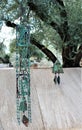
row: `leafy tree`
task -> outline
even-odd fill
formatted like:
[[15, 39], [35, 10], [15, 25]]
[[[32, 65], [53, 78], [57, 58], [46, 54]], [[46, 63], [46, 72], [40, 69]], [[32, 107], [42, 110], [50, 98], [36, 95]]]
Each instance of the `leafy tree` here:
[[3, 43], [2, 41], [0, 44], [0, 62], [2, 63], [6, 62], [4, 60], [5, 53], [5, 49], [6, 47]]
[[3, 43], [2, 41], [0, 44], [0, 57], [2, 57], [3, 58], [5, 54], [5, 51], [6, 47]]
[[[1, 5], [1, 8], [3, 8], [1, 15], [1, 19], [5, 20], [7, 26], [16, 27], [16, 24], [13, 23], [15, 20], [21, 18], [21, 19], [26, 21], [32, 25], [33, 27], [33, 29], [31, 37], [31, 43], [36, 46], [42, 51], [54, 62], [56, 61], [57, 57], [54, 52], [49, 46], [51, 45], [54, 49], [55, 50], [56, 49], [62, 53], [63, 62], [63, 66], [66, 67], [74, 67], [79, 66], [79, 62], [82, 56], [82, 39], [81, 35], [82, 25], [82, 5], [81, 0], [57, 0], [29, 0], [27, 1], [25, 0], [21, 2], [20, 0], [10, 1], [8, 2], [4, 0], [3, 1]], [[22, 14], [26, 14], [27, 15], [27, 19], [22, 19], [25, 18], [21, 16], [25, 16]]]
[[2, 61], [4, 63], [9, 63], [9, 58], [10, 58], [8, 54], [5, 53], [6, 46], [2, 43], [4, 42], [1, 42], [0, 45], [0, 61]]
[[10, 63], [9, 58], [10, 60], [10, 57], [7, 53], [4, 57], [4, 63], [8, 63], [6, 64]]
[[11, 42], [9, 47], [10, 53], [12, 53], [16, 51], [16, 39], [13, 39], [15, 40], [11, 40], [13, 41]]

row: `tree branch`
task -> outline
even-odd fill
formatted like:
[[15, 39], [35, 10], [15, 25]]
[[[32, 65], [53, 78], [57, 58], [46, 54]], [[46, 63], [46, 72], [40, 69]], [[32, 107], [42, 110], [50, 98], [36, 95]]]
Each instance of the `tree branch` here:
[[[65, 9], [65, 8], [64, 4], [62, 0], [52, 0], [53, 5], [56, 1], [59, 5], [58, 7], [60, 11], [60, 15], [62, 19], [63, 18], [64, 19], [64, 23], [63, 23], [59, 26], [58, 24], [53, 21], [52, 21], [49, 23], [48, 24], [54, 28], [52, 29], [55, 29], [57, 31], [61, 38], [64, 42], [69, 41], [70, 35], [69, 37], [68, 30], [69, 27], [68, 26], [67, 13]], [[39, 8], [41, 7], [39, 7], [34, 3], [32, 2], [34, 1], [30, 1], [29, 0], [28, 5], [30, 9], [30, 10], [34, 11], [39, 18], [43, 21], [47, 23], [48, 19], [47, 15], [41, 10]]]
[[[30, 41], [33, 45], [37, 46], [43, 53], [47, 55], [47, 58], [48, 56], [50, 60], [51, 60], [54, 64], [57, 59], [52, 52], [43, 45], [39, 44], [40, 43], [36, 41], [36, 39], [31, 36]], [[11, 27], [15, 28], [17, 25], [14, 23], [9, 22], [11, 21], [6, 21], [6, 25], [9, 27]]]
[[[48, 19], [47, 15], [43, 12], [41, 11], [40, 11], [39, 7], [32, 2], [31, 3], [29, 0], [28, 5], [30, 9], [30, 10], [34, 11], [39, 18], [43, 21], [47, 23]], [[52, 28], [56, 30], [59, 34], [62, 40], [63, 40], [64, 37], [63, 34], [61, 27], [56, 23], [54, 21], [50, 21], [52, 22], [48, 23], [51, 27], [52, 25]]]
[[37, 43], [36, 39], [31, 36], [31, 40], [30, 40], [32, 44], [38, 47], [43, 53], [47, 55], [47, 58], [48, 56], [50, 60], [51, 60], [54, 64], [57, 59], [52, 52], [43, 45], [41, 45], [38, 41]]
[[11, 23], [10, 21], [6, 21], [6, 26], [14, 28], [17, 26], [15, 23]]

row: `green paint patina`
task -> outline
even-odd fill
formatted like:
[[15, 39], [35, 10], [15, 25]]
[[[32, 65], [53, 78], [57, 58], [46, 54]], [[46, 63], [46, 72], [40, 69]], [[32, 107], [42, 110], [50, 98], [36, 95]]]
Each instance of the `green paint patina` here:
[[21, 117], [21, 112], [23, 113], [27, 113], [26, 117], [27, 116], [30, 122], [31, 120], [31, 107], [30, 92], [30, 58], [29, 60], [30, 56], [29, 48], [30, 44], [30, 28], [29, 26], [19, 25], [18, 25], [16, 29], [16, 41], [17, 39], [16, 46], [16, 75], [17, 79], [16, 77], [17, 81], [16, 79], [17, 91], [18, 91], [17, 96], [17, 116], [18, 122], [20, 125]]
[[57, 59], [53, 66], [52, 71], [54, 73], [63, 73], [63, 69], [62, 66], [58, 60]]

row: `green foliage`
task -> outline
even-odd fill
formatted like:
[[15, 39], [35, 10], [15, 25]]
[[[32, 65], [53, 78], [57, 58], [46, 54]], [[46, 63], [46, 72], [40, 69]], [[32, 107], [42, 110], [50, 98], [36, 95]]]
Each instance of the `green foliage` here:
[[82, 21], [82, 14], [81, 16], [82, 12], [82, 1], [80, 0], [76, 1], [78, 0], [72, 0], [74, 1], [69, 0], [65, 0], [65, 6], [67, 11], [69, 26], [69, 32], [71, 36], [71, 43], [74, 44], [72, 43], [76, 44], [77, 47], [77, 44], [81, 44], [82, 42], [82, 30], [81, 32], [82, 28], [82, 23], [81, 25]]
[[[54, 4], [51, 2], [51, 0], [49, 0], [47, 1], [47, 0], [42, 0], [42, 1], [38, 0], [36, 1], [36, 0], [31, 1], [34, 2], [38, 6], [40, 12], [43, 12], [47, 23], [50, 23], [52, 21], [56, 22], [58, 24], [60, 25], [63, 22], [64, 19], [61, 20], [61, 18], [60, 18], [60, 13], [58, 8], [57, 2], [54, 3]], [[29, 19], [31, 24], [32, 23], [35, 28], [35, 35], [36, 35], [36, 38], [38, 37], [41, 42], [41, 40], [44, 40], [44, 35], [45, 35], [45, 38], [47, 38], [49, 42], [50, 41], [50, 43], [54, 44], [54, 41], [56, 41], [56, 38], [57, 38], [57, 42], [55, 42], [55, 44], [59, 42], [58, 40], [59, 38], [55, 37], [55, 34], [57, 36], [55, 32], [53, 29], [51, 29], [51, 27], [49, 27], [48, 25], [44, 24], [44, 22], [42, 23], [42, 21], [40, 19], [38, 19], [38, 17], [36, 17], [36, 15], [33, 14], [33, 12], [30, 13], [30, 19]], [[70, 33], [74, 32], [76, 30], [74, 29], [76, 26], [74, 26], [74, 24], [77, 21], [77, 16], [79, 18], [82, 17], [80, 12], [81, 10], [79, 10], [81, 4], [80, 4], [81, 3], [81, 0], [78, 1], [75, 0], [75, 2], [72, 1], [70, 0], [64, 0], [65, 6], [66, 7], [67, 13], [68, 14], [68, 20], [69, 20], [70, 30], [69, 31], [70, 31]], [[17, 4], [21, 2], [18, 2], [18, 0], [13, 1], [12, 4], [8, 4], [8, 2], [7, 1], [3, 1], [2, 4], [3, 5], [2, 7], [3, 7], [3, 15], [4, 15], [4, 17], [7, 17], [10, 18], [10, 20], [12, 19], [13, 21], [17, 19], [17, 16], [19, 18], [20, 15], [20, 4]], [[39, 30], [39, 33], [36, 32]], [[51, 39], [49, 37], [52, 36]], [[46, 17], [48, 18], [46, 19]], [[5, 6], [4, 5], [5, 4]], [[78, 14], [80, 14], [78, 15]], [[76, 23], [76, 24], [78, 24]], [[44, 29], [44, 28], [46, 28]], [[46, 29], [46, 31], [45, 30]], [[50, 30], [52, 30], [50, 31]], [[80, 16], [80, 17], [79, 17]], [[49, 38], [49, 39], [48, 38]], [[46, 39], [45, 39], [46, 40]], [[52, 40], [53, 39], [53, 40]], [[55, 39], [55, 40], [54, 40]]]
[[10, 53], [12, 53], [16, 51], [16, 39], [15, 40], [14, 38], [10, 44], [10, 48], [9, 46]]
[[2, 57], [2, 59], [5, 55], [5, 51], [6, 47], [3, 43], [2, 41], [0, 44], [0, 57]]
[[9, 62], [10, 56], [7, 54], [5, 54], [4, 59], [5, 63], [9, 63], [10, 61]]
[[[66, 47], [65, 48], [69, 45], [73, 46], [73, 50], [76, 54], [78, 51], [79, 46], [82, 44], [82, 0], [61, 0], [64, 2], [65, 8], [60, 6], [56, 0], [31, 0], [31, 4], [32, 3], [35, 4], [37, 8], [35, 14], [33, 11], [29, 11], [29, 21], [27, 16], [27, 19], [28, 23], [30, 23], [33, 27], [31, 34], [38, 40], [36, 41], [40, 41], [40, 44], [46, 45], [44, 46], [48, 48], [52, 51], [52, 49], [50, 49], [50, 45], [57, 50], [61, 52], [62, 52], [62, 47]], [[13, 1], [11, 2], [13, 3], [9, 3], [5, 0], [3, 0], [3, 1], [0, 6], [0, 11], [1, 9], [2, 13], [0, 13], [0, 16], [4, 19], [8, 19], [12, 21], [16, 21], [15, 20], [20, 18], [22, 14], [21, 10], [19, 9], [23, 9], [21, 7], [21, 2], [17, 0]], [[56, 23], [62, 30], [62, 26], [61, 25], [67, 20], [68, 24], [68, 33], [70, 34], [70, 38], [69, 41], [64, 42], [61, 38], [59, 34], [56, 29], [52, 28], [50, 25], [51, 21], [52, 22]], [[36, 47], [32, 46], [30, 49], [33, 54], [33, 55], [37, 56], [36, 55], [40, 57], [42, 55], [37, 49]], [[10, 52], [13, 53], [16, 49], [15, 45], [15, 41], [14, 39], [10, 45]], [[66, 10], [67, 15], [67, 19], [64, 18], [65, 17], [61, 17], [60, 10], [62, 11]], [[23, 4], [25, 7], [25, 4], [27, 4], [25, 8], [27, 10], [25, 11], [26, 15], [28, 15], [28, 13], [29, 7], [27, 3]], [[37, 11], [40, 17], [41, 15], [41, 18], [38, 17], [36, 13]], [[72, 52], [69, 54], [72, 55]], [[29, 1], [30, 3], [30, 0], [28, 0]], [[43, 18], [43, 22], [42, 20]], [[40, 56], [39, 55], [40, 53]]]
[[44, 56], [44, 54], [35, 46], [34, 45], [30, 45], [29, 50], [30, 48], [30, 57], [35, 57], [39, 62]]

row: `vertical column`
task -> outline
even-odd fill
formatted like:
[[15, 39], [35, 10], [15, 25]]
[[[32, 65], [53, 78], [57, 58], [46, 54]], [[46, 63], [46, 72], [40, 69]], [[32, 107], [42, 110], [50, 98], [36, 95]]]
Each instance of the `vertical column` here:
[[[30, 33], [29, 29], [31, 28], [21, 25], [19, 27], [18, 25], [16, 32], [17, 32], [16, 36], [17, 36], [16, 40], [17, 38], [16, 47], [16, 80], [17, 84], [16, 82], [17, 86], [16, 84], [17, 92], [16, 90], [17, 94], [17, 118], [19, 123], [19, 116], [21, 120], [22, 118], [22, 122], [27, 126], [28, 122], [28, 120], [31, 121], [31, 107], [30, 92], [30, 62], [29, 57], [30, 59], [29, 44], [30, 46], [29, 42], [30, 38], [29, 37]], [[19, 113], [22, 113], [22, 117], [20, 117], [21, 114]]]

